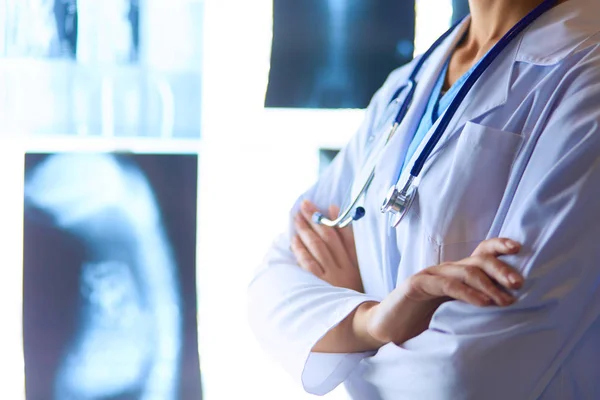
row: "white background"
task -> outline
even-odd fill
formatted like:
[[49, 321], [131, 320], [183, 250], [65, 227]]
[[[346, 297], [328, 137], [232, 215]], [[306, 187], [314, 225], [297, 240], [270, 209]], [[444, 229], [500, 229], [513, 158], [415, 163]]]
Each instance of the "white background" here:
[[[358, 110], [264, 110], [263, 105], [269, 70], [271, 30], [271, 2], [267, 0], [205, 0], [204, 83], [202, 126], [202, 142], [179, 142], [88, 139], [54, 138], [46, 140], [24, 138], [19, 132], [4, 132], [0, 146], [0, 256], [2, 272], [0, 283], [0, 314], [2, 323], [0, 331], [0, 380], [3, 399], [16, 400], [24, 399], [24, 370], [22, 340], [22, 285], [23, 155], [25, 151], [130, 149], [142, 152], [200, 152], [199, 179], [198, 262], [198, 307], [200, 359], [205, 400], [233, 399], [290, 400], [310, 398], [260, 351], [248, 328], [245, 305], [246, 288], [253, 270], [260, 262], [271, 240], [285, 225], [288, 210], [298, 195], [316, 179], [318, 171], [318, 148], [323, 147], [341, 147], [360, 124], [363, 112]], [[451, 12], [450, 1], [440, 4], [439, 0], [419, 0], [417, 11], [417, 53], [421, 53], [448, 25]], [[326, 398], [345, 399], [344, 390], [338, 390]]]

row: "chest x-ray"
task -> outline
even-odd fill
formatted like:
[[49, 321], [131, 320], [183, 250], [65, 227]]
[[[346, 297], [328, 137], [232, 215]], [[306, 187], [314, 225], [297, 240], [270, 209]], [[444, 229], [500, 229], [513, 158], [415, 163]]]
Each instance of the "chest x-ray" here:
[[366, 0], [274, 0], [274, 28], [270, 77], [266, 100], [266, 107], [337, 108], [364, 108], [391, 71], [411, 60], [413, 56], [415, 27], [415, 1], [382, 0], [378, 1]]
[[195, 265], [197, 157], [188, 155], [126, 155], [83, 153], [58, 153], [54, 154], [29, 154], [26, 158], [24, 254], [24, 344], [27, 400], [158, 400], [201, 399], [201, 389], [197, 340]]
[[0, 0], [0, 121], [0, 130], [35, 135], [61, 135], [124, 137], [197, 138], [201, 137], [203, 28], [204, 5], [202, 0], [146, 0]]
[[84, 61], [93, 61], [124, 63], [137, 60], [139, 49], [139, 0], [1, 0], [0, 4], [4, 9], [2, 24], [4, 28], [2, 48], [2, 56], [49, 58], [69, 58]]
[[[413, 56], [415, 33], [415, 1], [382, 0], [378, 1], [360, 0], [274, 0], [274, 29], [270, 76], [265, 106], [270, 107], [329, 108], [364, 108], [392, 70], [410, 61]], [[452, 23], [460, 20], [469, 13], [468, 0], [452, 0], [453, 11]]]

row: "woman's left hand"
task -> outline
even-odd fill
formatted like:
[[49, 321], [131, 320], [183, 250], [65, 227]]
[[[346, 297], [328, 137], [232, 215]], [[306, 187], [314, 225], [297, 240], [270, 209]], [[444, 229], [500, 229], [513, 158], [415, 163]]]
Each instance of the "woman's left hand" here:
[[[319, 210], [309, 201], [303, 201], [300, 212], [296, 215], [295, 220], [296, 235], [292, 239], [291, 248], [301, 268], [313, 274], [334, 286], [363, 292], [363, 285], [358, 266], [354, 237], [351, 226], [340, 229], [316, 224], [312, 222], [312, 215]], [[329, 209], [329, 215], [333, 220], [339, 213], [339, 208], [332, 205]]]

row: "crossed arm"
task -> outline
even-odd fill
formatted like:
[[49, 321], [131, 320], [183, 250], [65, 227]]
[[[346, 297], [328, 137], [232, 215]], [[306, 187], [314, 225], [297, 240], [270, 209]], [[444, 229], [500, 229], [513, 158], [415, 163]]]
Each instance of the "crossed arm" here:
[[[516, 254], [520, 248], [519, 244], [511, 240], [498, 238], [482, 242], [470, 257], [459, 261], [430, 267], [414, 275], [391, 293], [380, 303], [371, 301], [360, 304], [351, 314], [322, 338], [313, 348], [313, 352], [332, 353], [350, 353], [376, 350], [389, 342], [400, 344], [420, 334], [426, 330], [435, 311], [446, 301], [457, 300], [480, 307], [495, 306], [505, 307], [514, 303], [516, 299], [504, 289], [519, 289], [524, 281], [523, 276], [496, 257], [501, 255]], [[341, 229], [322, 226], [312, 223], [311, 216], [318, 209], [311, 203], [305, 200], [294, 220], [297, 234], [293, 237], [291, 247], [300, 267], [334, 286], [363, 292], [353, 235], [351, 227]], [[328, 210], [333, 218], [340, 210], [333, 206]]]

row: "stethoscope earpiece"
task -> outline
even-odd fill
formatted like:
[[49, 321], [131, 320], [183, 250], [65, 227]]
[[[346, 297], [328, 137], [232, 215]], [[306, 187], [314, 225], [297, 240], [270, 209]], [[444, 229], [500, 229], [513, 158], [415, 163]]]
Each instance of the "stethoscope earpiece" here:
[[321, 224], [324, 217], [321, 213], [317, 212], [315, 212], [312, 216], [312, 222], [315, 224]]
[[354, 213], [350, 218], [349, 213], [344, 213], [347, 215], [344, 217], [340, 217], [339, 219], [332, 221], [326, 218], [322, 213], [316, 212], [312, 215], [312, 222], [315, 224], [326, 225], [324, 226], [343, 228], [347, 226], [354, 221], [357, 221], [363, 218], [366, 214], [366, 210], [362, 207], [358, 207], [354, 209]]
[[355, 213], [353, 217], [353, 221], [357, 221], [363, 218], [366, 214], [366, 210], [362, 207], [357, 207], [355, 211]]

